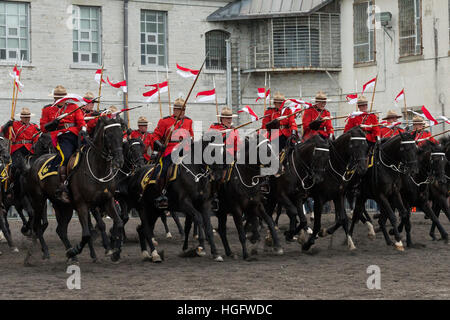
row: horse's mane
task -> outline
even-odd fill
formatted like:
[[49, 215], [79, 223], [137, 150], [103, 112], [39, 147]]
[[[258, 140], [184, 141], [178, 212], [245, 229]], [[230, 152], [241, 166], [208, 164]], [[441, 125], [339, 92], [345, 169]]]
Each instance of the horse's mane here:
[[445, 145], [450, 144], [450, 136], [446, 135], [439, 139], [440, 144], [444, 146], [447, 146]]
[[442, 146], [437, 145], [434, 143], [428, 140], [426, 140], [418, 149], [418, 156], [422, 156], [424, 154], [428, 152], [433, 152], [442, 150], [441, 147]]

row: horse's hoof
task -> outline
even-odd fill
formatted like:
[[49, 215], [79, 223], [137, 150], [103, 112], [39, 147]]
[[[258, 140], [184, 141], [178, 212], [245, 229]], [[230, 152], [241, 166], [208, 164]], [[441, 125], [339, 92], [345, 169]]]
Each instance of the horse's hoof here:
[[368, 233], [368, 238], [371, 240], [375, 240], [376, 238], [376, 234], [375, 233], [371, 234], [373, 233]]
[[118, 251], [114, 252], [111, 256], [111, 261], [115, 263], [118, 263], [120, 259], [120, 251]]
[[156, 249], [151, 253], [151, 256], [152, 262], [157, 263], [161, 263], [162, 261], [161, 257], [158, 253]]
[[269, 235], [265, 237], [265, 245], [271, 247], [273, 245], [273, 241], [271, 236]]
[[108, 257], [112, 255], [113, 253], [114, 252], [110, 249], [106, 250], [105, 251], [105, 256]]
[[250, 252], [250, 255], [258, 255], [258, 251], [257, 248], [252, 248]]
[[152, 238], [152, 242], [154, 246], [158, 246], [158, 243], [155, 238]]
[[197, 246], [196, 251], [197, 256], [202, 257], [206, 255], [206, 253], [202, 247], [198, 247]]
[[305, 244], [307, 240], [306, 233], [306, 231], [302, 229], [300, 232], [300, 233], [297, 239], [297, 242], [301, 245]]
[[356, 250], [356, 248], [351, 237], [352, 236], [347, 236], [347, 244], [350, 251]]
[[19, 253], [19, 249], [16, 247], [12, 247], [11, 250], [11, 252], [15, 253]]
[[390, 229], [388, 233], [390, 234], [388, 235], [392, 235], [390, 236], [394, 235], [394, 230], [392, 229]]
[[219, 255], [215, 257], [214, 260], [216, 262], [222, 262], [225, 260], [222, 258], [223, 257]]
[[143, 250], [141, 253], [142, 260], [145, 262], [149, 262], [153, 260], [152, 259], [150, 255], [147, 250]]
[[319, 236], [322, 237], [326, 237], [328, 235], [327, 230], [328, 229], [322, 228], [319, 233]]
[[401, 241], [397, 242], [396, 243], [395, 241], [394, 246], [397, 251], [403, 252], [404, 251], [404, 247]]
[[198, 240], [199, 236], [198, 238], [198, 235], [194, 235], [193, 238], [196, 240]]
[[173, 237], [171, 233], [169, 231], [166, 235], [167, 240], [168, 239], [172, 239]]
[[307, 232], [306, 230], [307, 234], [311, 235], [312, 233], [313, 235], [313, 230], [309, 227], [307, 227]]
[[275, 230], [279, 231], [279, 227], [277, 226], [273, 227], [275, 228]]
[[274, 248], [274, 251], [276, 255], [284, 255], [284, 250], [281, 248]]
[[73, 248], [71, 248], [67, 250], [66, 252], [66, 256], [69, 260], [70, 259], [76, 256], [77, 255], [75, 249]]

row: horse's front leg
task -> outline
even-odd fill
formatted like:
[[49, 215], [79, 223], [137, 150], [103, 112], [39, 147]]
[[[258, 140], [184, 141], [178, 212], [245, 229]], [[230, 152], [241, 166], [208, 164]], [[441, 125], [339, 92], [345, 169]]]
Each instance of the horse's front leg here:
[[[380, 207], [381, 217], [379, 223], [381, 229], [385, 237], [387, 243], [389, 246], [389, 236], [386, 230], [385, 222], [387, 217], [392, 225], [396, 242], [394, 244], [395, 248], [400, 251], [403, 251], [404, 249], [398, 229], [397, 221], [394, 210], [393, 211], [388, 199], [384, 194], [380, 194], [379, 198], [381, 203], [379, 203]], [[403, 209], [399, 209], [403, 217], [405, 213], [406, 209], [404, 207], [401, 197], [397, 191], [393, 199], [396, 201], [395, 206]]]
[[80, 224], [82, 228], [82, 237], [81, 242], [74, 247], [66, 251], [66, 256], [70, 259], [80, 254], [84, 248], [86, 244], [90, 241], [91, 235], [90, 233], [88, 220], [89, 218], [89, 209], [87, 205], [84, 201], [81, 200], [73, 202], [77, 204], [76, 212], [77, 211]]
[[105, 211], [113, 220], [113, 225], [111, 237], [112, 237], [112, 243], [113, 255], [111, 256], [111, 260], [116, 263], [120, 258], [121, 249], [123, 236], [123, 223], [120, 217], [116, 207], [114, 198], [112, 196], [105, 202]]
[[191, 201], [186, 199], [179, 205], [183, 208], [184, 212], [188, 215], [191, 215], [193, 219], [195, 224], [197, 224], [198, 230], [198, 234], [199, 238], [198, 239], [199, 245], [196, 251], [197, 255], [201, 256], [205, 256], [204, 250], [205, 246], [205, 242], [204, 223], [201, 213], [195, 209], [191, 202]]
[[211, 253], [213, 257], [214, 260], [218, 262], [222, 262], [223, 258], [218, 254], [217, 249], [215, 243], [213, 229], [211, 222], [211, 217], [212, 207], [211, 200], [208, 200], [203, 203], [201, 210], [202, 218], [204, 222], [205, 233], [209, 242], [211, 249]]

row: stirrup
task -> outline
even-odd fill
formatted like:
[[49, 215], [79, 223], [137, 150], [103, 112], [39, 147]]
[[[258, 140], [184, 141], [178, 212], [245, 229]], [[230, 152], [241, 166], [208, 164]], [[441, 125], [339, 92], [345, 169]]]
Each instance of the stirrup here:
[[219, 199], [215, 198], [212, 201], [212, 205], [211, 207], [213, 212], [218, 212], [219, 210]]
[[164, 188], [161, 195], [155, 199], [155, 206], [159, 209], [167, 209], [168, 207], [168, 198], [164, 195], [166, 194], [166, 190]]

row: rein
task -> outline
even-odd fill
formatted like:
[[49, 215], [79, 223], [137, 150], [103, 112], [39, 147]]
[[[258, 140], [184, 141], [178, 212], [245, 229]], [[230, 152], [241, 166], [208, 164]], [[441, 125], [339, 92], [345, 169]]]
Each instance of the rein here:
[[[87, 143], [88, 141], [89, 147], [86, 154], [86, 161], [88, 168], [89, 171], [92, 177], [97, 181], [101, 183], [106, 183], [112, 181], [116, 176], [120, 170], [121, 169], [117, 169], [114, 174], [111, 164], [113, 157], [111, 153], [107, 153], [104, 151], [99, 149], [90, 139], [86, 138]], [[89, 160], [89, 154], [91, 149], [93, 149], [98, 153], [99, 153], [101, 157], [109, 163], [110, 163], [109, 169], [109, 173], [104, 177], [100, 178], [96, 176], [95, 175], [92, 170], [91, 167]], [[105, 130], [112, 127], [121, 126], [120, 123], [114, 123], [112, 124], [106, 125], [103, 129], [103, 135], [105, 134]]]
[[[297, 170], [294, 159], [294, 156], [295, 148], [291, 154], [291, 162], [294, 169], [294, 171], [297, 177], [300, 181], [304, 190], [308, 190], [312, 188], [315, 184], [315, 183], [314, 179], [311, 185], [307, 187], [305, 186], [305, 182], [307, 178], [311, 177], [310, 174], [314, 171], [300, 158], [299, 157], [300, 163], [300, 164], [304, 166], [306, 170], [306, 174], [305, 178], [301, 178], [301, 177]], [[319, 151], [329, 152], [329, 149], [314, 147], [314, 151], [318, 150]]]

